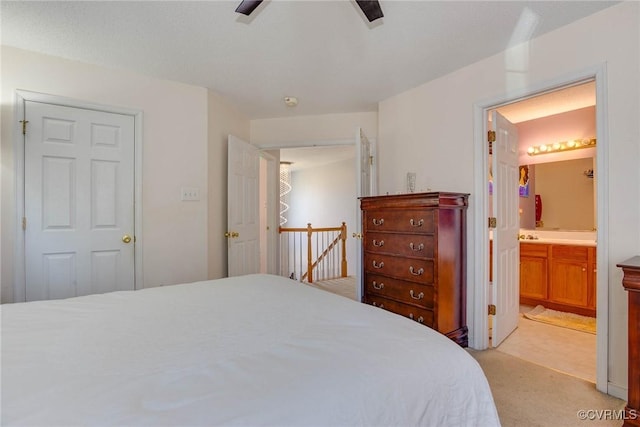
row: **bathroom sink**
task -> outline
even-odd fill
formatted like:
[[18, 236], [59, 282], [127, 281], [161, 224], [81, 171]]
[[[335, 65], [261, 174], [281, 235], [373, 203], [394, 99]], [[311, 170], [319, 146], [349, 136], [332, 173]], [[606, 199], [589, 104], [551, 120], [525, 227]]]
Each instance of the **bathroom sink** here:
[[596, 241], [588, 239], [573, 239], [551, 238], [542, 237], [535, 239], [529, 239], [525, 238], [519, 240], [524, 243], [543, 244], [561, 244], [565, 245], [588, 246], [596, 246]]

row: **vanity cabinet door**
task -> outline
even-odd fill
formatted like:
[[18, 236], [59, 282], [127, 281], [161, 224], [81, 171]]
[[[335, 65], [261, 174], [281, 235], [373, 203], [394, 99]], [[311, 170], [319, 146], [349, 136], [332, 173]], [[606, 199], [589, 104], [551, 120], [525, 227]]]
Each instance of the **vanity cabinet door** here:
[[588, 307], [590, 293], [588, 283], [590, 282], [587, 262], [583, 262], [570, 260], [554, 260], [551, 261], [551, 268], [549, 292], [549, 299], [554, 302], [584, 307]]
[[547, 299], [547, 273], [548, 267], [546, 258], [521, 256], [520, 261], [520, 296], [526, 298], [543, 299]]

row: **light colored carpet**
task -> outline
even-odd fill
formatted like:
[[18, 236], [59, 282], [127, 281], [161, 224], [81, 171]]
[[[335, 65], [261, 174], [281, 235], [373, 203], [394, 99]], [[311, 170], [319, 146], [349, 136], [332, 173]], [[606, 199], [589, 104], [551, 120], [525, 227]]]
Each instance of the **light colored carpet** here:
[[595, 334], [596, 332], [596, 319], [591, 317], [549, 309], [541, 305], [537, 305], [532, 311], [522, 314], [528, 319], [567, 328]]
[[339, 278], [314, 282], [310, 283], [302, 282], [310, 286], [340, 295], [351, 299], [356, 300], [356, 280], [354, 276], [350, 276], [343, 278]]
[[619, 426], [623, 423], [619, 420], [581, 420], [578, 416], [579, 410], [608, 410], [617, 411], [624, 408], [625, 402], [597, 391], [594, 384], [581, 379], [539, 366], [496, 350], [477, 351], [469, 349], [469, 353], [478, 361], [488, 379], [503, 427], [518, 426], [578, 426], [582, 427], [601, 426]]

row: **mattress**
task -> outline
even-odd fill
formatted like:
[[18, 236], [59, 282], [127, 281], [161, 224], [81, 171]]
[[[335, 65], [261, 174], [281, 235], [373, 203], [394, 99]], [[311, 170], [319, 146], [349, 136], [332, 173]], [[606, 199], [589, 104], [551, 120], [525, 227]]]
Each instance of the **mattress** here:
[[237, 425], [318, 426], [364, 425], [485, 426], [500, 425], [487, 380], [476, 361], [463, 349], [439, 333], [400, 316], [280, 277], [268, 275], [247, 276], [58, 300], [1, 305], [2, 425], [163, 426]]

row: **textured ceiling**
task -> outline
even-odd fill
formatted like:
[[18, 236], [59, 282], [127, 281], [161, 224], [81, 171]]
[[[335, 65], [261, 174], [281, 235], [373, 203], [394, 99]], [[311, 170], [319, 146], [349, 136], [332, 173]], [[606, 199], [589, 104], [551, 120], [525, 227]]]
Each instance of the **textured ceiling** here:
[[[134, 2], [124, 1], [14, 2], [3, 0], [1, 4], [2, 44], [101, 65], [129, 70], [209, 88], [218, 92], [250, 119], [376, 110], [379, 101], [499, 52], [513, 44], [533, 38], [615, 4], [608, 1], [381, 1], [385, 17], [369, 24], [353, 1], [265, 1], [249, 18], [233, 12], [239, 1], [146, 1]], [[294, 108], [285, 107], [283, 96], [298, 96], [300, 104]]]

